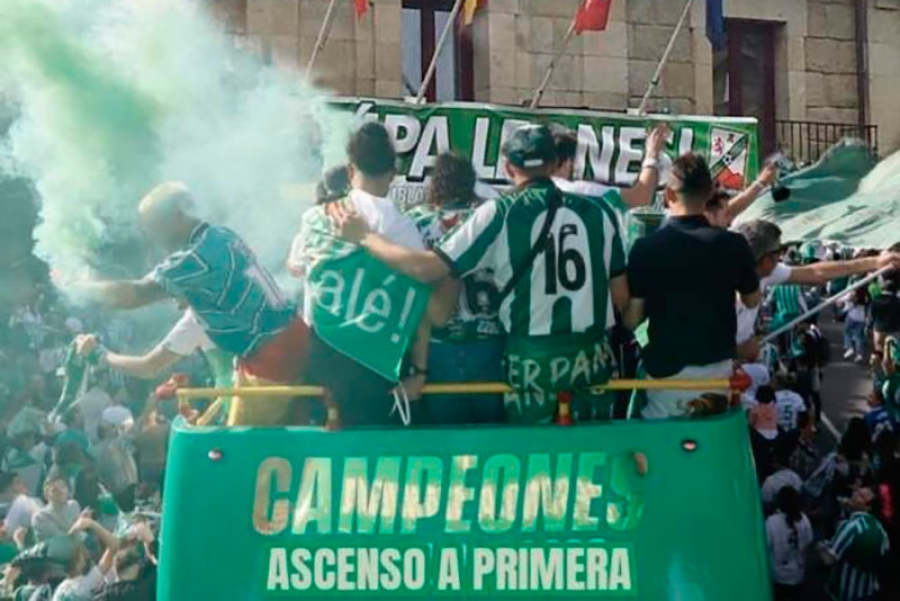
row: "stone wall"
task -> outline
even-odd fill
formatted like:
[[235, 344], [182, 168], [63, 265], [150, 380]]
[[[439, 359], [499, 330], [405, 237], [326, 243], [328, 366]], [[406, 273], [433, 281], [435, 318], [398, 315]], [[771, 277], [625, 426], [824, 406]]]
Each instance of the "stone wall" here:
[[[520, 105], [528, 102], [541, 81], [555, 53], [561, 48], [580, 0], [490, 0], [475, 20], [476, 100]], [[613, 6], [607, 31], [603, 33], [589, 32], [573, 37], [559, 60], [543, 96], [542, 106], [592, 107], [619, 110], [626, 106], [628, 94], [627, 32], [625, 2], [615, 2]], [[477, 64], [479, 56], [489, 56], [487, 63]]]
[[[350, 1], [339, 4], [327, 44], [318, 56], [311, 78], [317, 85], [342, 95], [370, 95], [395, 98], [401, 95], [400, 0], [378, 0], [373, 2], [369, 12], [364, 19], [357, 21]], [[214, 12], [241, 41], [274, 65], [301, 73], [305, 71], [328, 6], [328, 0], [207, 0]], [[376, 22], [379, 35], [374, 32]]]
[[879, 126], [879, 148], [882, 154], [900, 148], [900, 0], [870, 0], [868, 13], [869, 31], [869, 55], [870, 89], [869, 122]]
[[[776, 23], [776, 118], [847, 123], [858, 122], [854, 0], [725, 0], [726, 18], [757, 19]], [[560, 59], [544, 95], [542, 106], [621, 110], [638, 105], [684, 5], [684, 0], [615, 0], [607, 30], [575, 36]], [[491, 0], [477, 14], [473, 26], [475, 100], [512, 105], [527, 104], [564, 38], [580, 0]], [[401, 0], [370, 0], [370, 13], [357, 23], [349, 0], [340, 3], [330, 39], [318, 58], [312, 77], [317, 84], [340, 94], [399, 98], [404, 94], [401, 82]], [[207, 0], [232, 34], [276, 65], [304, 72], [329, 0]], [[713, 110], [712, 50], [705, 34], [706, 2], [695, 2], [688, 25], [678, 38], [660, 84], [649, 105], [653, 112], [710, 114]], [[900, 103], [895, 99], [900, 68], [900, 0], [867, 0], [870, 35], [868, 50], [870, 77], [869, 121], [880, 126], [879, 146], [884, 151], [900, 146]]]
[[805, 40], [807, 120], [815, 121], [845, 123], [856, 123], [858, 119], [859, 104], [857, 80], [856, 23], [855, 0], [808, 0], [808, 32]]

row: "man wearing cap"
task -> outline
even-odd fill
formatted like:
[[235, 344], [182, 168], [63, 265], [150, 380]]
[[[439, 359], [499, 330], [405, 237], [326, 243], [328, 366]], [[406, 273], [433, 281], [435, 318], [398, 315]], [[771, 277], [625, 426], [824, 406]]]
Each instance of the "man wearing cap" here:
[[501, 290], [499, 316], [507, 332], [506, 375], [515, 391], [505, 397], [509, 420], [521, 423], [549, 422], [557, 412], [557, 392], [575, 392], [574, 405], [579, 418], [611, 418], [611, 398], [589, 394], [589, 387], [607, 382], [618, 370], [608, 339], [608, 331], [614, 324], [614, 308], [625, 309], [629, 299], [625, 270], [625, 255], [616, 215], [605, 203], [559, 191], [550, 178], [558, 165], [553, 136], [546, 126], [530, 125], [516, 129], [503, 147], [509, 177], [516, 187], [503, 197], [482, 204], [467, 221], [428, 252], [405, 249], [368, 230], [364, 221], [350, 213], [336, 215], [342, 236], [365, 247], [372, 255], [411, 277], [424, 282], [434, 282], [446, 276], [462, 277], [478, 269], [494, 269], [497, 286]]
[[[783, 250], [780, 228], [772, 222], [756, 219], [737, 226], [736, 231], [746, 239], [752, 250], [756, 264], [756, 272], [759, 278], [762, 292], [770, 287], [786, 283], [807, 286], [819, 286], [831, 280], [874, 271], [890, 266], [900, 267], [900, 253], [886, 252], [879, 256], [846, 261], [819, 262], [802, 266], [790, 266], [781, 261]], [[754, 338], [755, 328], [759, 307], [748, 307], [739, 301], [736, 308], [738, 321], [737, 340], [740, 358], [747, 360], [755, 360], [759, 353], [759, 340]]]

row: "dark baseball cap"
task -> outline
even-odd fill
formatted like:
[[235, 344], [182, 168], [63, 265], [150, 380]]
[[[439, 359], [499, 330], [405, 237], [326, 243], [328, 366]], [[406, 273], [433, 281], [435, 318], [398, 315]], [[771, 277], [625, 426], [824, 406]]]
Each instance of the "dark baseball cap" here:
[[532, 169], [554, 164], [557, 159], [554, 137], [550, 129], [543, 125], [529, 124], [516, 129], [504, 143], [502, 151], [511, 165], [525, 169]]

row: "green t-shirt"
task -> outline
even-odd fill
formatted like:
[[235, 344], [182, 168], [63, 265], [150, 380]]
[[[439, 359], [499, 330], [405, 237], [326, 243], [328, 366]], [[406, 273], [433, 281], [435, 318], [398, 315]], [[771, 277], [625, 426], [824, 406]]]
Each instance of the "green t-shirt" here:
[[782, 284], [775, 287], [772, 292], [775, 303], [775, 315], [773, 320], [772, 329], [776, 329], [791, 320], [801, 315], [807, 311], [807, 305], [803, 296], [803, 292], [801, 287], [795, 284]]
[[[475, 270], [461, 280], [462, 288], [456, 313], [451, 317], [445, 326], [432, 329], [432, 338], [443, 342], [462, 343], [496, 338], [504, 335], [503, 326], [498, 317], [497, 308], [500, 293], [495, 283], [493, 269]], [[417, 205], [407, 212], [429, 247], [437, 246], [446, 236], [469, 218], [474, 210], [473, 205], [436, 207], [429, 205]]]
[[838, 599], [871, 599], [879, 589], [878, 575], [881, 567], [887, 556], [889, 549], [888, 537], [882, 526], [874, 516], [866, 513], [856, 512], [840, 526], [828, 548], [830, 553], [837, 559], [828, 584], [829, 594]]

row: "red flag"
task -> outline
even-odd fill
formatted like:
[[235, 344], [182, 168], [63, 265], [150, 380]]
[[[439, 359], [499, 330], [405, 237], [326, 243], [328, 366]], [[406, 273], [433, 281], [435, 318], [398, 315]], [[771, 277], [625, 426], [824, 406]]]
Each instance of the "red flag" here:
[[612, 4], [612, 0], [584, 0], [583, 4], [578, 9], [575, 20], [575, 30], [578, 35], [586, 31], [602, 31], [606, 29]]
[[355, 0], [355, 12], [358, 19], [362, 19], [367, 12], [369, 7], [369, 0]]

